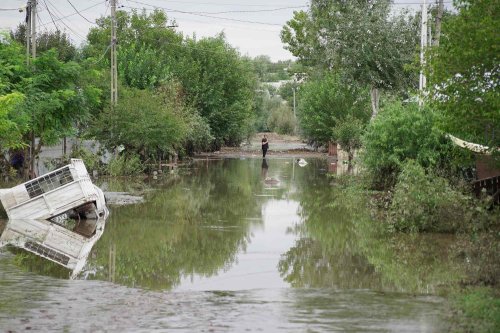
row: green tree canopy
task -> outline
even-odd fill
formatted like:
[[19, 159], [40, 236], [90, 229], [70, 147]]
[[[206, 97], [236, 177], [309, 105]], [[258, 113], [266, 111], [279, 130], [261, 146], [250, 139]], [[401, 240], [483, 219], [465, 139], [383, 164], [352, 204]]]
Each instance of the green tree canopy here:
[[404, 90], [415, 85], [417, 81], [415, 75], [406, 71], [405, 67], [413, 61], [418, 37], [418, 27], [415, 17], [405, 13], [391, 14], [390, 0], [375, 0], [371, 1], [361, 0], [352, 1], [330, 0], [313, 0], [308, 12], [301, 11], [294, 14], [294, 18], [288, 22], [282, 30], [281, 37], [287, 49], [305, 63], [341, 73], [350, 82], [371, 87], [373, 117], [378, 111], [379, 89], [399, 91]]
[[106, 109], [94, 123], [95, 135], [108, 149], [113, 149], [119, 146], [123, 146], [127, 152], [140, 154], [144, 157], [155, 156], [159, 153], [169, 153], [175, 151], [180, 144], [184, 133], [186, 124], [180, 116], [182, 111], [176, 108], [175, 103], [166, 103], [161, 95], [153, 93], [149, 90], [140, 90], [136, 88], [122, 88], [121, 101], [116, 107]]
[[348, 85], [342, 82], [339, 75], [329, 74], [321, 78], [304, 83], [299, 93], [301, 104], [297, 115], [304, 135], [308, 138], [318, 143], [323, 144], [336, 139], [334, 128], [338, 122], [342, 121], [349, 115], [364, 122], [369, 119], [368, 95], [366, 89], [360, 88], [356, 85]]
[[430, 93], [430, 100], [432, 104], [439, 112], [440, 118], [438, 124], [442, 129], [467, 140], [500, 147], [500, 33], [500, 20], [500, 7], [498, 1], [480, 0], [461, 0], [456, 2], [458, 10], [457, 15], [447, 17], [443, 22], [440, 45], [429, 52], [429, 64], [428, 68]]
[[[185, 37], [170, 26], [168, 18], [163, 11], [156, 10], [150, 13], [133, 11], [131, 14], [120, 10], [117, 15], [118, 25], [117, 35], [118, 43], [118, 67], [119, 77], [124, 85], [140, 89], [156, 89], [172, 81], [180, 82], [184, 96], [183, 101], [194, 108], [204, 122], [209, 125], [215, 149], [223, 144], [232, 145], [239, 144], [247, 135], [253, 124], [253, 99], [255, 92], [256, 82], [250, 63], [241, 57], [237, 51], [228, 44], [222, 34], [215, 37], [198, 39]], [[92, 29], [88, 36], [88, 45], [84, 51], [85, 55], [98, 61], [109, 48], [110, 18], [98, 19], [98, 26]], [[109, 63], [107, 59], [98, 63], [106, 71]]]

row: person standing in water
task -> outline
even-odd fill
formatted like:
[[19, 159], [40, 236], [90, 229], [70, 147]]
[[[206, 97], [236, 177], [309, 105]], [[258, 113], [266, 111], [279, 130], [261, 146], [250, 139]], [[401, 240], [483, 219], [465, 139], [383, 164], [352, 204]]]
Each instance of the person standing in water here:
[[266, 156], [267, 151], [269, 147], [268, 140], [266, 135], [265, 134], [262, 140], [262, 148], [263, 158], [267, 157]]

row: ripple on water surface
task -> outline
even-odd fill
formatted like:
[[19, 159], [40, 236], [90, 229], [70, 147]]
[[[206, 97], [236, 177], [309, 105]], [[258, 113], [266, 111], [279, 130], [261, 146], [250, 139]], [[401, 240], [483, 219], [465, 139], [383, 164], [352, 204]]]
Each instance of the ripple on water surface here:
[[[90, 257], [87, 277], [95, 280], [68, 280], [49, 277], [34, 265], [23, 268], [18, 258], [8, 251], [0, 252], [0, 331], [138, 332], [163, 331], [192, 332], [346, 332], [440, 332], [446, 329], [446, 306], [442, 298], [393, 292], [402, 290], [407, 291], [438, 284], [448, 270], [442, 258], [415, 255], [420, 248], [428, 249], [427, 243], [412, 241], [408, 251], [387, 247], [388, 242], [379, 242], [357, 219], [353, 219], [343, 205], [342, 193], [336, 192], [324, 174], [326, 161], [309, 159], [307, 167], [297, 167], [292, 159], [268, 160], [265, 166], [260, 159], [206, 161], [190, 173], [148, 193], [145, 203], [112, 209], [103, 237], [97, 242]], [[107, 282], [110, 262], [116, 262], [114, 283]], [[411, 271], [409, 264], [399, 265], [401, 261], [424, 269]], [[271, 186], [265, 182], [270, 178], [280, 180]], [[423, 279], [418, 272], [423, 272], [434, 279]]]

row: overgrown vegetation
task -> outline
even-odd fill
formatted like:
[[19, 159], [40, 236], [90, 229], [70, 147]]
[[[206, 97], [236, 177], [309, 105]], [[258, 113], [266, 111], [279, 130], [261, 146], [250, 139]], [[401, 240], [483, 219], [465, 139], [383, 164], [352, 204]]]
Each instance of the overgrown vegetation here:
[[409, 103], [405, 104], [396, 101], [388, 104], [382, 109], [378, 117], [370, 123], [363, 137], [364, 152], [362, 158], [366, 171], [371, 174], [375, 188], [382, 189], [388, 188], [394, 185], [404, 163], [409, 160], [414, 160], [424, 168], [434, 169], [438, 168], [446, 169], [451, 161], [453, 147], [451, 141], [446, 138], [443, 132], [436, 129], [436, 114], [429, 108], [420, 109], [416, 103]]
[[[283, 29], [281, 35], [286, 48], [299, 58], [299, 63], [309, 67], [307, 81], [301, 85], [298, 111], [300, 130], [309, 139], [323, 144], [336, 139], [347, 152], [360, 147], [363, 188], [372, 192], [376, 206], [384, 209], [375, 214], [382, 217], [385, 228], [394, 234], [445, 232], [461, 233], [462, 240], [453, 253], [467, 258], [465, 284], [488, 285], [497, 291], [499, 270], [494, 253], [498, 253], [500, 209], [492, 206], [490, 197], [473, 198], [470, 182], [474, 177], [474, 157], [470, 152], [452, 145], [447, 133], [469, 141], [489, 146], [494, 159], [499, 160], [495, 151], [499, 146], [500, 102], [498, 66], [499, 46], [499, 7], [495, 1], [479, 0], [462, 0], [454, 2], [457, 11], [432, 16], [443, 18], [440, 41], [435, 39], [427, 51], [426, 72], [430, 94], [421, 97], [415, 92], [419, 67], [413, 62], [417, 57], [420, 16], [401, 12], [392, 12], [390, 1], [335, 1], [313, 0], [308, 11], [297, 11]], [[458, 330], [498, 331], [498, 310], [495, 305], [499, 293], [490, 293], [491, 297], [483, 304], [472, 298], [459, 304], [471, 320], [485, 321], [477, 326], [472, 322]], [[373, 119], [369, 123], [363, 113], [368, 111], [368, 95]], [[488, 311], [486, 304], [496, 309], [496, 316]], [[423, 108], [415, 103], [419, 97], [424, 99]], [[358, 96], [366, 96], [366, 100], [360, 100]]]
[[403, 165], [397, 179], [388, 216], [391, 227], [398, 231], [423, 232], [453, 232], [460, 229], [460, 225], [473, 223], [474, 211], [470, 196], [467, 196], [452, 188], [447, 180], [425, 170], [420, 164], [413, 160], [407, 160]]

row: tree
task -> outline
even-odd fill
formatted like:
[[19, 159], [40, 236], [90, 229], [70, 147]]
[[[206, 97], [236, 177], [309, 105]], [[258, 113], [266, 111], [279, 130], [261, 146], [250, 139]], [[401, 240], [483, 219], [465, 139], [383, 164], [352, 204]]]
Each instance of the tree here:
[[182, 46], [184, 50], [184, 57], [178, 61], [174, 69], [175, 76], [182, 83], [188, 103], [195, 106], [199, 113], [208, 123], [215, 138], [214, 147], [218, 149], [223, 144], [231, 146], [237, 145], [253, 131], [254, 118], [253, 109], [254, 98], [257, 82], [252, 70], [251, 64], [240, 57], [237, 51], [226, 42], [225, 38], [222, 34], [216, 37], [197, 39], [186, 39]]
[[[163, 11], [156, 10], [148, 14], [144, 11], [140, 12], [134, 11], [130, 13], [123, 11], [117, 11], [117, 17], [118, 27], [117, 31], [118, 49], [117, 56], [119, 77], [122, 82], [128, 86], [141, 89], [158, 87], [169, 80], [172, 75], [172, 68], [176, 62], [176, 58], [182, 57], [182, 49], [180, 45], [183, 39], [182, 35], [170, 27], [168, 17]], [[109, 57], [101, 58], [109, 48], [109, 40], [111, 24], [110, 16], [97, 20], [97, 27], [93, 27], [87, 36], [88, 44], [83, 51], [84, 57], [100, 60], [97, 65], [104, 69], [109, 69]]]
[[94, 123], [94, 133], [97, 139], [109, 149], [113, 150], [119, 146], [123, 146], [128, 153], [141, 154], [143, 161], [151, 157], [155, 159], [160, 155], [165, 155], [177, 151], [183, 138], [186, 124], [176, 113], [181, 111], [175, 108], [175, 103], [166, 103], [162, 96], [147, 90], [140, 90], [136, 88], [126, 88], [122, 87], [121, 101], [116, 107], [106, 109]]
[[452, 16], [446, 17], [442, 24], [442, 33], [439, 46], [432, 48], [428, 54], [428, 66], [427, 71], [429, 79], [430, 95], [430, 102], [439, 114], [438, 124], [440, 128], [463, 139], [496, 147], [500, 146], [500, 69], [499, 64], [500, 58], [500, 23], [498, 19], [500, 12], [498, 1], [478, 0], [462, 0], [456, 2], [459, 14]]
[[[45, 30], [41, 32], [37, 33], [36, 40], [37, 53], [40, 54], [51, 49], [57, 49], [58, 59], [66, 62], [72, 60], [76, 60], [77, 54], [78, 53], [76, 47], [71, 42], [68, 35], [60, 30], [50, 31]], [[10, 33], [11, 38], [23, 45], [26, 43], [26, 24], [23, 23]]]
[[349, 115], [364, 122], [368, 121], [369, 115], [368, 96], [366, 90], [355, 85], [347, 85], [342, 82], [339, 75], [329, 73], [323, 77], [309, 81], [302, 85], [299, 95], [301, 106], [297, 115], [304, 135], [311, 140], [321, 144], [325, 144], [335, 139], [335, 134], [333, 130], [339, 122], [341, 122]]
[[348, 154], [348, 162], [350, 166], [354, 157], [355, 150], [362, 147], [362, 137], [364, 130], [365, 124], [360, 120], [349, 114], [345, 118], [342, 122], [338, 122], [333, 129], [333, 137], [336, 142], [340, 144], [341, 148]]
[[29, 129], [29, 120], [23, 112], [21, 107], [25, 100], [25, 96], [23, 92], [19, 90], [19, 86], [23, 80], [28, 74], [25, 62], [24, 54], [20, 45], [6, 36], [0, 36], [0, 155], [11, 149], [23, 148], [23, 136]]
[[302, 11], [294, 13], [294, 18], [288, 21], [281, 34], [282, 41], [286, 44], [286, 48], [305, 63], [342, 73], [349, 82], [369, 86], [372, 105], [372, 119], [377, 115], [379, 106], [379, 90], [405, 90], [409, 87], [414, 87], [417, 80], [415, 74], [406, 71], [405, 67], [413, 62], [418, 33], [418, 26], [415, 18], [404, 13], [396, 15], [391, 15], [390, 0], [375, 0], [371, 1], [361, 0], [351, 1], [333, 0], [312, 0], [310, 9], [307, 13]]
[[[227, 43], [223, 34], [210, 38], [197, 39], [185, 37], [170, 27], [168, 18], [164, 12], [156, 10], [151, 13], [118, 11], [118, 66], [119, 78], [125, 86], [137, 88], [154, 90], [173, 81], [180, 82], [183, 96], [182, 101], [195, 108], [198, 115], [202, 117], [204, 123], [210, 125], [210, 130], [202, 133], [210, 133], [209, 137], [213, 138], [212, 148], [219, 148], [222, 144], [237, 145], [253, 130], [253, 101], [256, 85], [256, 80], [250, 63], [241, 57], [238, 52]], [[90, 31], [88, 37], [89, 43], [84, 52], [85, 56], [97, 60], [107, 50], [109, 43], [110, 18], [98, 19], [98, 26]], [[107, 72], [108, 60], [98, 63]]]
[[436, 119], [436, 114], [428, 108], [421, 109], [414, 103], [404, 105], [400, 102], [392, 102], [382, 109], [380, 115], [374, 121], [370, 123], [363, 137], [364, 151], [362, 157], [364, 165], [378, 185], [393, 185], [404, 163], [411, 158], [424, 168], [443, 168], [451, 161], [451, 142], [445, 138], [444, 134], [435, 127]]

